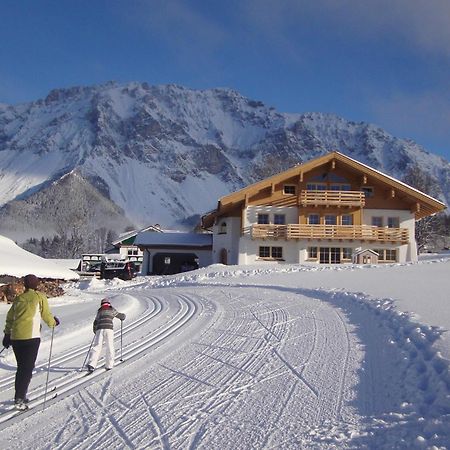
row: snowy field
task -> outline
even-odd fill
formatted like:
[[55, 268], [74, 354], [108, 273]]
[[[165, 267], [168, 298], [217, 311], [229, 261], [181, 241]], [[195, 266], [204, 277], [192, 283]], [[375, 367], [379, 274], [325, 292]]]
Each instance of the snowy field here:
[[[50, 299], [51, 308], [63, 323], [55, 330], [51, 369], [47, 372], [51, 333], [45, 326], [36, 371], [30, 386], [31, 411], [11, 418], [15, 362], [12, 350], [5, 350], [0, 357], [0, 448], [17, 449], [324, 449], [366, 448], [375, 449], [450, 449], [450, 255], [430, 255], [416, 264], [365, 267], [351, 266], [215, 266], [183, 274], [164, 277], [140, 277], [130, 282], [93, 280], [67, 283], [65, 297]], [[116, 325], [116, 367], [108, 373], [100, 366], [90, 377], [80, 370], [93, 337], [92, 322], [101, 298], [107, 295], [118, 310], [128, 314], [121, 333], [119, 320]], [[48, 372], [49, 386], [44, 410], [44, 388]], [[9, 306], [0, 304], [1, 324]]]

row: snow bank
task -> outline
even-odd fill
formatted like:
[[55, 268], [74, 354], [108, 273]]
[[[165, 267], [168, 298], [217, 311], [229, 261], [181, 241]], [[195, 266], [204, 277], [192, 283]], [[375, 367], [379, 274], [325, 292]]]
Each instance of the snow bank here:
[[24, 250], [18, 246], [11, 240], [0, 235], [0, 252], [1, 256], [0, 265], [0, 275], [9, 275], [18, 277], [22, 277], [30, 273], [42, 278], [49, 278], [69, 280], [74, 280], [79, 279], [79, 275], [67, 268], [52, 261], [40, 257]]

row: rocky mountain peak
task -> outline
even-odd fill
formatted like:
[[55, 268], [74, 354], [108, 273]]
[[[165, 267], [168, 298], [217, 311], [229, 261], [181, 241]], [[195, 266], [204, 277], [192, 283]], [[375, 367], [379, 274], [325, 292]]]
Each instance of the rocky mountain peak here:
[[[124, 84], [109, 82], [98, 86], [81, 86], [52, 90], [45, 99], [26, 104], [0, 106], [0, 206], [0, 232], [11, 236], [11, 230], [6, 230], [4, 224], [18, 221], [29, 203], [18, 209], [8, 207], [12, 202], [30, 202], [52, 182], [69, 173], [77, 174], [97, 192], [121, 210], [128, 220], [139, 226], [157, 222], [166, 227], [174, 227], [214, 207], [219, 197], [263, 178], [330, 151], [337, 150], [401, 180], [410, 166], [418, 165], [435, 180], [439, 188], [438, 197], [446, 202], [450, 201], [450, 165], [444, 159], [430, 153], [412, 141], [395, 138], [377, 126], [361, 122], [350, 121], [334, 115], [315, 112], [301, 114], [281, 113], [257, 100], [250, 99], [231, 89], [222, 88], [195, 90], [172, 84], [157, 86], [136, 82]], [[73, 196], [81, 196], [86, 189], [74, 184]], [[56, 195], [54, 190], [47, 190], [45, 196]]]

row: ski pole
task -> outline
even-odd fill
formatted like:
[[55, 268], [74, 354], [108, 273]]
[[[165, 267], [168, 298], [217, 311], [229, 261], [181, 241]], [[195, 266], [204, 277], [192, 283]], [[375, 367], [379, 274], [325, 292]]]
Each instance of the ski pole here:
[[121, 320], [121, 333], [120, 338], [121, 352], [121, 356], [120, 361], [123, 362], [123, 320]]
[[95, 338], [95, 334], [94, 333], [94, 337], [93, 337], [88, 350], [86, 354], [86, 356], [82, 365], [80, 369], [80, 371], [83, 369], [86, 363], [88, 356], [93, 344]]
[[53, 345], [54, 333], [55, 327], [53, 327], [52, 330], [51, 342], [49, 356], [49, 360], [48, 364], [46, 382], [44, 396], [43, 409], [44, 411], [46, 404], [46, 399], [48, 386], [49, 376], [50, 367], [51, 361], [52, 349]]

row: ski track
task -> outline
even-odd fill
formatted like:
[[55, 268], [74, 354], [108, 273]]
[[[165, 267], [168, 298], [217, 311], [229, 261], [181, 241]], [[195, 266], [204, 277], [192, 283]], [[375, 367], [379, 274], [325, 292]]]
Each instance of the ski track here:
[[[171, 288], [147, 294], [146, 287], [137, 287], [131, 292], [148, 305], [142, 319], [128, 325], [125, 363], [116, 367], [112, 372], [87, 381], [51, 403], [55, 410], [51, 417], [54, 421], [45, 428], [43, 435], [31, 432], [33, 448], [68, 450], [97, 448], [118, 449], [254, 449], [417, 448], [413, 430], [422, 429], [424, 436], [438, 448], [445, 448], [448, 436], [442, 435], [438, 414], [450, 417], [450, 406], [445, 401], [450, 390], [450, 381], [445, 365], [431, 349], [432, 332], [414, 326], [406, 317], [391, 311], [387, 300], [380, 300], [374, 308], [366, 302], [362, 294], [243, 285], [224, 289], [219, 287]], [[59, 365], [81, 357], [85, 347], [57, 356]], [[24, 426], [19, 420], [13, 420], [4, 430], [11, 438], [0, 442], [13, 444], [14, 431]], [[436, 416], [435, 424], [420, 424], [420, 413]], [[0, 379], [0, 389], [10, 389], [11, 378]], [[31, 425], [40, 416], [31, 414], [22, 421]], [[430, 393], [430, 384], [438, 387]]]

